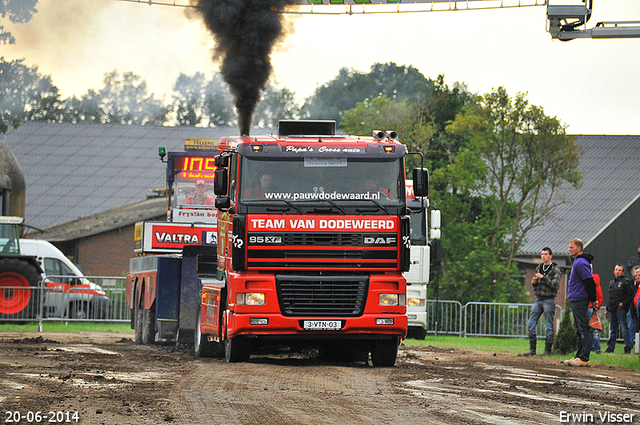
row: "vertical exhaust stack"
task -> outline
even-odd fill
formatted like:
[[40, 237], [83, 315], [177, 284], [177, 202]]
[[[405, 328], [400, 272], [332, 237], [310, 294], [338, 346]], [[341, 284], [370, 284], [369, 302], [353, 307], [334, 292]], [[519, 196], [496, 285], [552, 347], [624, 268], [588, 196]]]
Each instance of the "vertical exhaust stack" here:
[[272, 71], [270, 55], [274, 46], [285, 33], [283, 24], [284, 18], [282, 12], [287, 5], [294, 4], [296, 0], [190, 0], [202, 16], [207, 27], [213, 34], [216, 44], [214, 51], [214, 59], [221, 61], [221, 72], [233, 95], [238, 116], [240, 134], [249, 135], [253, 116], [262, 92]]

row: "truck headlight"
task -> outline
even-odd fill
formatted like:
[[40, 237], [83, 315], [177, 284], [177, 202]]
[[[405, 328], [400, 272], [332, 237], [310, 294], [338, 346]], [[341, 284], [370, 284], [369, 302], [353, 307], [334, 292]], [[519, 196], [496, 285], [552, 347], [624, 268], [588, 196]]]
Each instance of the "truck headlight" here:
[[404, 294], [379, 294], [379, 305], [388, 306], [392, 306], [405, 305], [406, 295]]
[[409, 299], [408, 297], [407, 304], [409, 306], [416, 307], [420, 307], [425, 306], [426, 302], [425, 299], [410, 297]]
[[237, 293], [237, 305], [265, 305], [265, 293]]

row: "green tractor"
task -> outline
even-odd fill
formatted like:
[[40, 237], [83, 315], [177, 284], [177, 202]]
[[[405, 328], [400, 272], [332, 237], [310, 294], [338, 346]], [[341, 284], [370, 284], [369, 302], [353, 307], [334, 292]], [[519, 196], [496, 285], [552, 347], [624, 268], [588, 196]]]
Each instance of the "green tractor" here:
[[23, 221], [22, 217], [0, 216], [0, 319], [31, 319], [36, 317], [39, 310], [41, 294], [39, 290], [42, 270], [36, 258], [32, 256], [21, 255], [19, 238], [20, 230]]

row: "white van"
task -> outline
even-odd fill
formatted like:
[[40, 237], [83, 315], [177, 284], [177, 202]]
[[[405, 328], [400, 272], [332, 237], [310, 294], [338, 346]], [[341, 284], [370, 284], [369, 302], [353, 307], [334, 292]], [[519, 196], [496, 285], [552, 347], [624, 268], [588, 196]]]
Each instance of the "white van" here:
[[87, 279], [76, 265], [65, 256], [61, 251], [48, 241], [31, 239], [20, 239], [20, 248], [22, 255], [35, 256], [44, 272], [42, 276], [46, 289], [44, 308], [44, 317], [62, 317], [74, 319], [105, 319], [109, 318], [111, 307], [111, 302], [101, 287]]

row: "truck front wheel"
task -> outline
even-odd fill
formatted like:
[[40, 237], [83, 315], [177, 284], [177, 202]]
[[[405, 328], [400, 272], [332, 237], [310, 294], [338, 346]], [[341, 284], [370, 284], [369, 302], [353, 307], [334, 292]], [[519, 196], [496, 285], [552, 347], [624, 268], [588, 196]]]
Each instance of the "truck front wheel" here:
[[399, 337], [392, 337], [391, 339], [372, 340], [371, 354], [371, 358], [373, 366], [378, 367], [390, 367], [394, 366], [396, 360], [399, 342]]
[[205, 358], [212, 357], [221, 357], [223, 351], [219, 343], [212, 341], [208, 341], [207, 335], [201, 333], [200, 322], [201, 324], [200, 315], [200, 308], [198, 311], [196, 318], [194, 336], [194, 351], [195, 357], [201, 357]]
[[28, 319], [35, 318], [38, 313], [39, 302], [40, 295], [37, 290], [38, 284], [40, 280], [40, 275], [34, 266], [25, 261], [18, 259], [4, 258], [0, 260], [0, 318], [11, 318]]
[[225, 358], [226, 362], [244, 362], [249, 360], [251, 347], [250, 340], [242, 337], [233, 337], [225, 340]]

